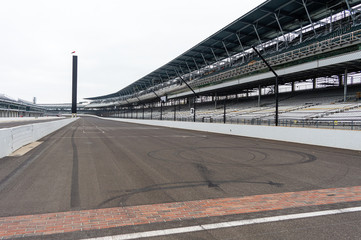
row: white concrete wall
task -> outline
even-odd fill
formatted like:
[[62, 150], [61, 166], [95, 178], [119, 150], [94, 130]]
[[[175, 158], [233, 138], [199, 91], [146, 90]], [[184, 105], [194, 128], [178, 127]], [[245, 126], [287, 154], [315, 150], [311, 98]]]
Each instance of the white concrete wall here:
[[0, 158], [9, 155], [12, 151], [11, 152], [12, 147], [12, 132], [10, 128], [5, 128], [7, 129], [0, 129]]
[[64, 117], [1, 117], [0, 120], [1, 123], [8, 122], [15, 122], [32, 121], [38, 121], [42, 120], [46, 121], [47, 120], [60, 119], [64, 119]]
[[20, 126], [12, 128], [8, 128], [0, 129], [0, 158], [7, 156], [16, 150], [25, 145], [38, 140], [47, 135], [63, 127], [78, 119], [76, 118], [70, 118], [66, 119], [61, 120], [48, 122], [31, 124]]
[[102, 118], [105, 119], [150, 125], [184, 129], [201, 131], [225, 134], [274, 140], [306, 144], [329, 147], [361, 151], [361, 131], [324, 129], [307, 128], [287, 127], [263, 126], [243, 125], [207, 123], [179, 122], [169, 121], [147, 120], [123, 119], [118, 119]]

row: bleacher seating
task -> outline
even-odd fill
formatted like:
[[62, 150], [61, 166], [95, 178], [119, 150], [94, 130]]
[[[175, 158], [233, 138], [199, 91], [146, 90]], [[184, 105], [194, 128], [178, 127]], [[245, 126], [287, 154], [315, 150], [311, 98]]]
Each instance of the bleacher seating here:
[[[280, 94], [279, 109], [279, 119], [288, 120], [356, 120], [361, 121], [361, 104], [353, 98], [344, 104], [343, 99], [343, 88], [337, 88], [329, 90], [304, 91], [291, 93], [284, 93]], [[275, 109], [274, 96], [266, 96], [261, 97], [261, 107], [257, 106], [258, 102], [256, 98], [242, 99], [235, 99], [227, 101], [226, 106], [226, 117], [228, 122], [240, 122], [244, 120], [273, 120], [275, 115]], [[212, 121], [222, 121], [224, 114], [223, 101], [218, 101], [217, 106], [214, 102], [206, 103], [198, 103], [196, 109], [196, 115], [197, 121], [204, 121], [204, 119], [212, 119]], [[188, 104], [187, 105], [177, 106], [176, 115], [177, 120], [186, 120], [190, 121], [194, 118], [189, 109], [193, 106]], [[170, 107], [163, 107], [162, 119], [166, 120], [174, 120], [174, 106]], [[153, 108], [152, 119], [160, 119], [160, 108]], [[361, 89], [360, 85], [350, 88], [349, 96], [356, 96], [355, 93]], [[150, 119], [150, 111], [145, 112], [145, 119]], [[141, 118], [141, 114], [137, 115]]]

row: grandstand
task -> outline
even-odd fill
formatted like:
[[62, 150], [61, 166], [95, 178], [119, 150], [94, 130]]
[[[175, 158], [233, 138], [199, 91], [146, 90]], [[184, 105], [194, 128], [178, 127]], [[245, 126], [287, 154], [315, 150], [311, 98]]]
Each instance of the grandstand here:
[[19, 99], [17, 100], [5, 95], [6, 94], [0, 94], [0, 117], [37, 117], [44, 116], [46, 109], [31, 102], [25, 100]]
[[[71, 113], [72, 104], [70, 103], [56, 103], [52, 104], [39, 104], [39, 106], [45, 109], [46, 109], [47, 116], [48, 115], [52, 115], [52, 116], [56, 115], [69, 114]], [[79, 102], [77, 105], [77, 112], [82, 113], [86, 113], [88, 112], [84, 110], [84, 106], [88, 103], [86, 102]]]
[[272, 125], [275, 114], [274, 85], [275, 77], [251, 47], [255, 46], [281, 78], [280, 85], [279, 119], [289, 121], [361, 121], [358, 92], [361, 92], [361, 0], [333, 1], [298, 1], [270, 0], [246, 14], [163, 66], [115, 93], [102, 96], [88, 98], [92, 102], [84, 107], [104, 116], [169, 120], [227, 122], [265, 122]]
[[[34, 117], [53, 116], [65, 114], [71, 114], [71, 103], [49, 104], [37, 104], [21, 99], [15, 99], [4, 94], [0, 94], [0, 117]], [[77, 103], [78, 113], [89, 113], [89, 110], [84, 110], [84, 106], [88, 103], [84, 102]]]

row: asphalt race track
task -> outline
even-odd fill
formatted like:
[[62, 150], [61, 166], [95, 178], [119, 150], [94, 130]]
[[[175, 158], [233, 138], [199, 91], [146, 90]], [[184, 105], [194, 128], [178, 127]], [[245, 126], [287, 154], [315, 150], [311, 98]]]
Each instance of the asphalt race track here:
[[[114, 226], [106, 225], [75, 230], [49, 231], [42, 236], [33, 229], [29, 234], [21, 233], [12, 235], [4, 230], [4, 224], [0, 226], [0, 238], [43, 239], [80, 239], [150, 231], [224, 222], [355, 207], [361, 207], [361, 195], [358, 191], [361, 184], [361, 152], [216, 134], [126, 123], [89, 117], [83, 117], [75, 122], [42, 139], [43, 144], [21, 157], [7, 157], [0, 159], [0, 225], [16, 219], [23, 221], [23, 215], [30, 215], [35, 218], [40, 214], [57, 213], [76, 214], [90, 212], [100, 214], [110, 208], [125, 211], [134, 211], [140, 207], [148, 222], [137, 222], [137, 216], [132, 216], [132, 223]], [[361, 215], [359, 211], [348, 213], [255, 224], [150, 237], [145, 239], [361, 239]], [[201, 215], [209, 209], [188, 207], [179, 218], [171, 211], [189, 201], [193, 204], [214, 204], [211, 212]], [[226, 204], [260, 204], [251, 211], [247, 206], [242, 213], [233, 207], [234, 214], [223, 209]], [[166, 209], [154, 217], [153, 210], [159, 207]]]

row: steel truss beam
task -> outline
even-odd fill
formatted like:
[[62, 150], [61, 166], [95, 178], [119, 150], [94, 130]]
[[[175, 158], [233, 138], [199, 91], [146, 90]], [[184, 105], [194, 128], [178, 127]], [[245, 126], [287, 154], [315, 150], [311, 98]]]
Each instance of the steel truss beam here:
[[313, 31], [315, 35], [317, 34], [315, 29], [314, 26], [314, 25], [308, 10], [307, 7], [305, 0], [302, 0], [303, 5], [305, 9], [307, 15], [312, 27]]

